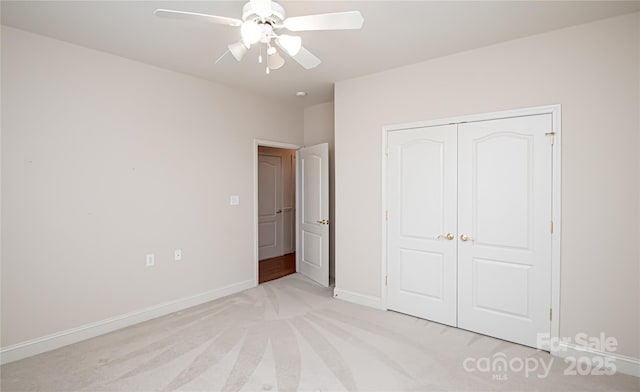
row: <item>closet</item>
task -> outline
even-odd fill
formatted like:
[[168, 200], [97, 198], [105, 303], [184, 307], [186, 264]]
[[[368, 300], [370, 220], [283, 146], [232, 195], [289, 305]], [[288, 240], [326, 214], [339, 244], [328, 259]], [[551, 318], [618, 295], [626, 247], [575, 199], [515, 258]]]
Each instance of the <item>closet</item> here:
[[552, 208], [553, 118], [551, 113], [394, 130], [387, 133], [386, 191], [387, 215], [387, 307], [392, 310], [530, 346], [536, 347], [539, 333], [550, 333], [551, 282]]

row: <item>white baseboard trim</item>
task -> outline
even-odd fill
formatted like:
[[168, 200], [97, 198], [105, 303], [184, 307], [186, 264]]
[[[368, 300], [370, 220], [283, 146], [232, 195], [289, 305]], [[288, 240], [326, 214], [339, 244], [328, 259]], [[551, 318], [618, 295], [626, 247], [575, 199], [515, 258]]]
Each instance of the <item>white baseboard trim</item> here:
[[15, 344], [7, 347], [0, 348], [0, 365], [22, 359], [85, 340], [152, 319], [195, 306], [245, 290], [256, 286], [255, 278], [206, 292], [156, 305], [67, 330]]
[[361, 294], [337, 288], [334, 288], [334, 298], [340, 299], [349, 302], [355, 303], [361, 305], [378, 309], [385, 309], [382, 305], [381, 298]]
[[[602, 359], [614, 364], [616, 368], [616, 372], [634, 376], [636, 377], [640, 377], [640, 359], [626, 356], [612, 352], [606, 352], [570, 343], [561, 342], [563, 343], [559, 343], [559, 349], [551, 352], [552, 355], [563, 358], [573, 357], [579, 362], [588, 362], [591, 364], [597, 364], [602, 363]], [[601, 359], [594, 361], [592, 358], [598, 357]]]

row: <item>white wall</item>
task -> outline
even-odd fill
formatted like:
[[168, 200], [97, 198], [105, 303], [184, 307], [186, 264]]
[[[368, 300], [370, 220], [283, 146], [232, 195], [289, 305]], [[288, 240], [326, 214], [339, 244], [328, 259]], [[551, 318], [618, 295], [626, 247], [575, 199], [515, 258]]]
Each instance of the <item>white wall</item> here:
[[333, 102], [314, 105], [304, 109], [304, 146], [310, 146], [322, 143], [329, 143], [329, 185], [330, 189], [329, 200], [329, 217], [330, 225], [329, 229], [330, 239], [330, 250], [329, 255], [330, 269], [330, 281], [335, 281], [335, 180], [335, 165], [334, 142], [334, 106]]
[[640, 101], [639, 14], [631, 14], [492, 46], [360, 78], [337, 83], [335, 91], [336, 204], [336, 289], [367, 297], [381, 298], [381, 264], [381, 129], [385, 125], [552, 104], [562, 104], [562, 260], [560, 326], [562, 336], [570, 337], [581, 331], [596, 337], [601, 331], [619, 340], [619, 354], [640, 358], [640, 251], [638, 246], [640, 220], [639, 165]]
[[[2, 31], [2, 304], [2, 347], [157, 304], [221, 288], [255, 282], [253, 251], [253, 138], [301, 144], [303, 140], [303, 110], [276, 104], [217, 84], [3, 26]], [[150, 269], [144, 265], [146, 253], [155, 253], [156, 265]], [[241, 206], [229, 207], [229, 195], [240, 195]], [[183, 250], [183, 261], [173, 262], [173, 249]]]

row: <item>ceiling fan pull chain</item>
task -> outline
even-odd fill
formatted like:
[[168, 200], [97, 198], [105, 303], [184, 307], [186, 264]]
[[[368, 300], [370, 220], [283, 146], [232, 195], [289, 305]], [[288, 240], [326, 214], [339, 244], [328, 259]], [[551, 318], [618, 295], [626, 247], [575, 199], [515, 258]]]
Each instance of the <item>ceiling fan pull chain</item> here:
[[266, 70], [266, 74], [269, 75], [270, 73], [270, 69], [267, 65]]
[[258, 61], [261, 65], [263, 61], [262, 56], [262, 45], [259, 45], [260, 53], [258, 59]]

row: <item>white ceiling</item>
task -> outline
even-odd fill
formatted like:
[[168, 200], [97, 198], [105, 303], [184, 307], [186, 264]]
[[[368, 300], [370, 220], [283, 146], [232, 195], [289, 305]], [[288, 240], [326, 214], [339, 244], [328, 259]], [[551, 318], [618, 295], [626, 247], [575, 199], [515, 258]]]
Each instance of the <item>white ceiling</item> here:
[[[214, 61], [226, 51], [226, 45], [239, 40], [239, 29], [221, 25], [157, 18], [152, 13], [157, 7], [240, 18], [243, 1], [3, 1], [1, 5], [1, 20], [3, 24], [217, 82], [302, 106], [333, 100], [333, 82], [361, 76], [438, 57], [569, 26], [640, 10], [640, 1], [280, 1], [289, 16], [353, 10], [360, 10], [365, 20], [363, 30], [302, 32], [303, 45], [323, 61], [317, 69], [305, 70], [290, 58], [281, 69], [265, 76], [264, 67], [257, 63], [258, 50], [254, 47], [239, 65], [230, 54], [215, 66]], [[294, 95], [299, 90], [308, 91], [308, 97], [297, 99]]]

